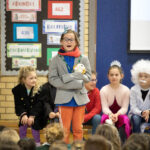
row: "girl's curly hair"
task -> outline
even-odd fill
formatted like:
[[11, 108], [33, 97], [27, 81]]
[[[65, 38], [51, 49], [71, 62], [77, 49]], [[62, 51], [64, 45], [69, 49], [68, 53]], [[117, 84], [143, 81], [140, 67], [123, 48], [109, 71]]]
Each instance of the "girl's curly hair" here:
[[[18, 78], [18, 83], [23, 85], [24, 83], [23, 79], [26, 79], [28, 75], [32, 72], [35, 72], [36, 74], [36, 69], [34, 67], [30, 66], [24, 66], [20, 68]], [[37, 82], [33, 89], [33, 96], [37, 93], [39, 89], [39, 84], [38, 86]]]
[[63, 129], [59, 123], [52, 123], [48, 125], [45, 130], [46, 134], [46, 138], [48, 143], [51, 144], [57, 140], [62, 140], [64, 137], [64, 133]]

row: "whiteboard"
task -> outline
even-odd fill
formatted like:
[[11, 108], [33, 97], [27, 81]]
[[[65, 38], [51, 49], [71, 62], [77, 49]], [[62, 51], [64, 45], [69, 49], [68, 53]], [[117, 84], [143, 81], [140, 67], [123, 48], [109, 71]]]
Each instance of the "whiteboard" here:
[[130, 52], [150, 52], [150, 0], [131, 0], [130, 15]]

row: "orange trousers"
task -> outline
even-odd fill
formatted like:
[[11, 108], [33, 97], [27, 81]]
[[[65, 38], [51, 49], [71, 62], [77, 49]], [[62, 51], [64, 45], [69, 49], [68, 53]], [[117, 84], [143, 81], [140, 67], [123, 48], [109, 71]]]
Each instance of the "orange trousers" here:
[[72, 122], [73, 138], [74, 142], [76, 140], [82, 140], [83, 138], [83, 126], [82, 124], [84, 120], [85, 109], [85, 105], [83, 106], [74, 107], [66, 106], [59, 106], [60, 118], [60, 124], [61, 122], [64, 129], [64, 141], [68, 144], [69, 144], [69, 140], [71, 124]]

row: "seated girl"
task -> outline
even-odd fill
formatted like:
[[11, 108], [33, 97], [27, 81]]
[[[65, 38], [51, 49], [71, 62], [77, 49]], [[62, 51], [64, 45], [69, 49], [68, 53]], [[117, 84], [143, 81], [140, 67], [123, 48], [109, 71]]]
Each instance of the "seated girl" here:
[[[102, 108], [103, 114], [101, 119], [101, 123], [105, 123], [106, 120], [109, 119], [113, 122], [111, 123], [114, 124], [122, 133], [120, 134], [121, 136], [122, 141], [124, 142], [126, 138], [130, 136], [130, 122], [127, 115], [126, 114], [128, 109], [129, 101], [129, 92], [130, 94], [128, 87], [124, 86], [126, 85], [121, 84], [121, 82], [124, 76], [123, 73], [120, 62], [118, 61], [113, 61], [108, 71], [108, 78], [110, 82], [111, 83], [106, 85], [100, 90], [101, 92], [101, 98]], [[123, 137], [127, 137], [125, 138]]]

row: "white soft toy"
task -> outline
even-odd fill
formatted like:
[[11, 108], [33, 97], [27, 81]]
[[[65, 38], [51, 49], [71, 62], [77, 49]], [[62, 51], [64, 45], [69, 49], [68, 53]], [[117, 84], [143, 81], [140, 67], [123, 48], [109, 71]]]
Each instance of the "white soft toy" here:
[[74, 65], [73, 70], [74, 68], [74, 72], [79, 72], [83, 74], [85, 74], [86, 70], [85, 66], [83, 64], [79, 63], [80, 64]]
[[106, 118], [105, 123], [112, 125], [114, 125], [113, 121], [111, 119], [107, 119]]

